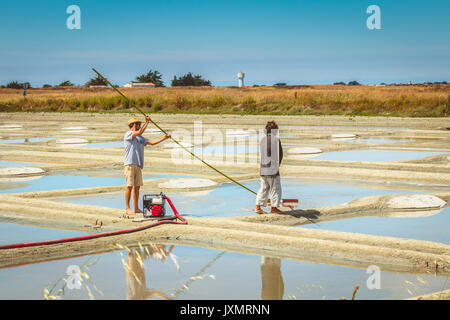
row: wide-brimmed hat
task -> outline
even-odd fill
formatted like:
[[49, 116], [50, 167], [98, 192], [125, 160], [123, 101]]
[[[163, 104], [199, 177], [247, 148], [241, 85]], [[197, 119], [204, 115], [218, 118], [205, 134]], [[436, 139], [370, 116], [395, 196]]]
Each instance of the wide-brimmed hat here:
[[137, 118], [131, 118], [128, 122], [128, 126], [129, 126], [133, 123], [140, 122], [138, 123], [142, 123], [142, 121], [141, 121]]

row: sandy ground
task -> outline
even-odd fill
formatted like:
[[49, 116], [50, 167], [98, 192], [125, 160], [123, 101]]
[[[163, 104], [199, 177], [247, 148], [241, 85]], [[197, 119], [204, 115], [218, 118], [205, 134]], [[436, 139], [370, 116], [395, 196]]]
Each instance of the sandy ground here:
[[[375, 263], [386, 271], [419, 273], [450, 274], [450, 245], [433, 242], [338, 232], [320, 229], [290, 228], [294, 225], [367, 215], [379, 216], [396, 213], [386, 205], [396, 195], [362, 198], [343, 205], [292, 211], [282, 215], [254, 215], [244, 212], [240, 218], [188, 218], [189, 225], [165, 225], [132, 234], [80, 242], [30, 248], [4, 250], [0, 251], [0, 267], [10, 267], [16, 265], [97, 253], [117, 249], [112, 244], [119, 243], [129, 246], [148, 241], [190, 245], [269, 256], [362, 268]], [[280, 134], [288, 136], [281, 141], [287, 146], [320, 148], [323, 152], [365, 149], [435, 151], [444, 154], [417, 160], [382, 162], [334, 161], [295, 158], [286, 153], [280, 172], [283, 177], [319, 177], [362, 180], [369, 184], [374, 181], [387, 181], [435, 186], [450, 186], [450, 132], [448, 119], [440, 119], [319, 116], [302, 117], [282, 116], [233, 116], [159, 115], [152, 118], [170, 133], [183, 129], [194, 132], [193, 121], [202, 121], [202, 129], [260, 130], [266, 121], [274, 119], [280, 125]], [[55, 142], [59, 139], [86, 139], [89, 143], [98, 142], [122, 141], [129, 114], [85, 114], [43, 113], [29, 114], [0, 114], [0, 125], [21, 124], [22, 128], [0, 127], [0, 135], [3, 139], [36, 138], [51, 138], [51, 140], [31, 143], [0, 143], [0, 160], [38, 163], [48, 176], [63, 173], [97, 176], [120, 176], [124, 152], [120, 147], [103, 149], [74, 146], [64, 147]], [[104, 207], [69, 204], [55, 201], [55, 197], [90, 195], [124, 190], [124, 186], [88, 188], [0, 195], [0, 219], [9, 222], [82, 231], [93, 230], [88, 227], [96, 220], [102, 220], [104, 231], [140, 226], [130, 220], [122, 218], [123, 211]], [[210, 179], [220, 184], [228, 181], [195, 160], [190, 163], [173, 163], [171, 156], [172, 149], [159, 145], [146, 150], [146, 172], [187, 175]], [[247, 154], [245, 162], [218, 163], [217, 167], [239, 181], [258, 178], [258, 162], [252, 160], [255, 155]], [[331, 134], [354, 133], [361, 139], [372, 138], [391, 139], [385, 142], [372, 143], [332, 140]], [[158, 185], [171, 179], [163, 178], [145, 181], [145, 189], [159, 191]], [[450, 202], [450, 187], [446, 190], [428, 193]], [[192, 140], [183, 142], [206, 146], [209, 142]], [[26, 176], [3, 175], [0, 179], [18, 179]], [[81, 126], [89, 130], [68, 130], [62, 128]], [[5, 189], [9, 186], [2, 181], [0, 187]], [[162, 191], [179, 191], [182, 189], [164, 189]], [[159, 135], [147, 135], [150, 139]]]

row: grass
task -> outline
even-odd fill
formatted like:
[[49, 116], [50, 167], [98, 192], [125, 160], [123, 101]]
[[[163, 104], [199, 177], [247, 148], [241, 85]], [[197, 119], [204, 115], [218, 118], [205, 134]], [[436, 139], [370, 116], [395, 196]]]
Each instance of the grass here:
[[21, 90], [9, 89], [0, 89], [0, 112], [14, 112], [18, 111], [31, 112], [125, 112], [137, 106], [147, 112], [152, 113], [236, 114], [283, 115], [338, 115], [363, 116], [433, 117], [446, 117], [450, 115], [450, 85], [419, 85], [373, 86], [315, 85], [311, 86], [262, 87], [233, 88], [229, 87], [196, 87], [138, 88], [120, 88], [122, 92], [130, 98], [129, 102], [109, 88], [59, 87], [36, 89], [29, 89], [27, 99], [23, 98]]

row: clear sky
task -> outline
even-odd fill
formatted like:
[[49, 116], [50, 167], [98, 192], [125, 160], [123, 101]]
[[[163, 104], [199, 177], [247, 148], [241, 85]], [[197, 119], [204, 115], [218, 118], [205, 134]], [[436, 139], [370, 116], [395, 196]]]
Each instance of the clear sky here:
[[[190, 72], [201, 75], [217, 86], [237, 84], [237, 72], [244, 71], [246, 84], [273, 84], [281, 81], [290, 84], [326, 84], [335, 82], [356, 80], [365, 84], [401, 82], [450, 81], [450, 0], [373, 0], [369, 1], [357, 0], [275, 0], [157, 0], [108, 0], [0, 0], [0, 85], [16, 79], [20, 82], [29, 81], [33, 87], [47, 83], [55, 85], [65, 80], [81, 85], [95, 75], [90, 67], [95, 67], [114, 83], [122, 85], [151, 69], [160, 71], [167, 86], [174, 76]], [[81, 10], [81, 30], [69, 30], [66, 25], [68, 5], [77, 4]], [[381, 30], [369, 30], [366, 25], [368, 5], [378, 5], [381, 10]]]

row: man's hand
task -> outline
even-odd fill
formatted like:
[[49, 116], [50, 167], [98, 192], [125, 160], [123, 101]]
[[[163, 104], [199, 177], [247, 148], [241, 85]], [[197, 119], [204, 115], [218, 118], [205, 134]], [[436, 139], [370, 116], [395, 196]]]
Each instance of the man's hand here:
[[165, 141], [166, 140], [171, 138], [171, 136], [172, 135], [168, 134], [166, 135], [165, 135], [164, 139], [165, 137]]
[[147, 123], [151, 122], [150, 121], [150, 118], [147, 114], [145, 117], [146, 124]]

